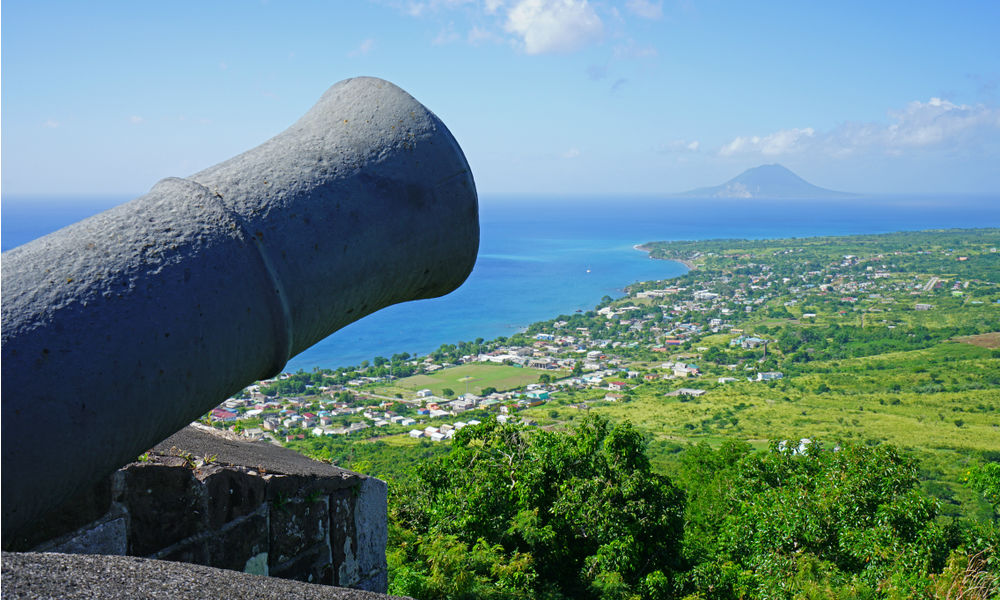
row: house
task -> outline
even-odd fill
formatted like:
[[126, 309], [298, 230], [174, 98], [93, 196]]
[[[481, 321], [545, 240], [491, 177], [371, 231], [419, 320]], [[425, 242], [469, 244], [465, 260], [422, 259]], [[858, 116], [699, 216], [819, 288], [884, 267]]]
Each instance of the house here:
[[423, 437], [424, 433], [423, 431], [414, 429], [415, 430], [410, 430], [408, 434], [410, 438], [419, 438]]
[[216, 408], [211, 411], [210, 416], [213, 421], [229, 422], [237, 420], [238, 416], [236, 412], [229, 411], [224, 409]]
[[623, 394], [612, 392], [610, 392], [605, 395], [604, 400], [607, 401], [614, 402], [622, 400], [625, 396]]
[[621, 381], [613, 381], [608, 384], [608, 389], [615, 391], [623, 391], [626, 387], [626, 383]]
[[749, 337], [740, 336], [730, 341], [730, 346], [734, 346], [738, 345], [744, 349], [753, 349], [766, 343], [766, 340], [756, 337], [751, 336]]
[[438, 432], [430, 435], [430, 439], [435, 442], [439, 442], [444, 440], [446, 436], [444, 433]]
[[704, 395], [707, 390], [688, 388], [681, 388], [666, 394], [666, 396], [674, 397], [681, 396], [685, 396], [698, 397]]
[[757, 374], [756, 381], [768, 381], [782, 379], [784, 375], [780, 372], [762, 372]]
[[418, 398], [424, 398], [429, 397], [433, 395], [433, 392], [429, 389], [422, 389], [416, 392], [417, 399]]

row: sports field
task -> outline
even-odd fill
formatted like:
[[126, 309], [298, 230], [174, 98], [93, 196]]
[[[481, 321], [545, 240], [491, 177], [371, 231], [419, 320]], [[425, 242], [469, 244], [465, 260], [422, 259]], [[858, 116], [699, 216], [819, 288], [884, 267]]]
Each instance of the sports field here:
[[478, 394], [485, 388], [492, 387], [500, 391], [508, 390], [538, 382], [540, 375], [547, 373], [554, 378], [565, 376], [565, 372], [525, 368], [503, 365], [477, 363], [443, 369], [430, 374], [413, 376], [396, 381], [395, 387], [410, 391], [429, 389], [436, 395], [441, 395], [442, 390], [446, 388], [453, 390], [457, 395], [469, 392]]

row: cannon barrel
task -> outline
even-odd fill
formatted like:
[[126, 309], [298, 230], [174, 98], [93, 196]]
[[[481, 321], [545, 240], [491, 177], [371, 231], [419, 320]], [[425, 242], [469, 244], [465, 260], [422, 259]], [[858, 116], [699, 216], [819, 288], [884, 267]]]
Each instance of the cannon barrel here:
[[446, 294], [462, 284], [474, 266], [479, 243], [478, 202], [471, 171], [457, 142], [436, 115], [395, 85], [372, 77], [337, 82], [296, 124], [260, 146], [185, 179], [167, 178], [136, 199], [2, 254], [2, 525], [4, 542], [45, 513], [199, 417], [247, 384], [278, 374], [289, 359], [345, 325], [391, 304]]

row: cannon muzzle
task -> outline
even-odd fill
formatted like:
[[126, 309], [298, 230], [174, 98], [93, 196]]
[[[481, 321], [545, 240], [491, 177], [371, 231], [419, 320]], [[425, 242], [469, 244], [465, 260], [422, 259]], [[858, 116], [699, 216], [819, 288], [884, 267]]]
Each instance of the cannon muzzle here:
[[163, 179], [144, 196], [2, 254], [2, 545], [38, 517], [158, 443], [253, 381], [277, 375], [291, 357], [347, 324], [393, 303], [444, 295], [463, 283], [475, 264], [479, 239], [477, 196], [471, 171], [456, 140], [435, 115], [398, 87], [376, 78], [355, 78], [335, 84], [296, 124], [260, 146], [187, 178]]

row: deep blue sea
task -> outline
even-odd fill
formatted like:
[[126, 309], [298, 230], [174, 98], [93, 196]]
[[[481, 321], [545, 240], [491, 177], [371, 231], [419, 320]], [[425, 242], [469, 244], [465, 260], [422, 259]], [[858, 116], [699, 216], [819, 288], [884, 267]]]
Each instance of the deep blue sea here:
[[[444, 343], [511, 335], [532, 322], [591, 308], [605, 295], [617, 296], [631, 282], [674, 277], [686, 271], [682, 264], [652, 260], [632, 247], [647, 241], [724, 238], [765, 238], [874, 233], [935, 228], [1000, 226], [1000, 197], [938, 196], [914, 197], [884, 197], [830, 201], [783, 201], [609, 197], [484, 197], [480, 200], [482, 234], [479, 258], [472, 275], [459, 290], [443, 298], [406, 303], [390, 307], [342, 329], [291, 360], [286, 370], [355, 365], [376, 355], [389, 356], [395, 353], [425, 354]], [[0, 214], [0, 247], [5, 251], [130, 198], [31, 198], [3, 196]]]

